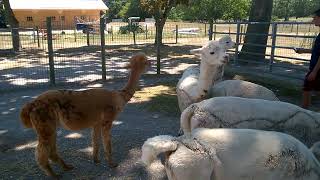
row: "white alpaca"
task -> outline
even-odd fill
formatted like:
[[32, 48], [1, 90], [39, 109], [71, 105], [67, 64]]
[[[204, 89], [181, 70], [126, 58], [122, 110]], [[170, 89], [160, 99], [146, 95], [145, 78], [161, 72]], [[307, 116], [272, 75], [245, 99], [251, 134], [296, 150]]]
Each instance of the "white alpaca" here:
[[192, 104], [182, 112], [180, 121], [182, 129], [184, 133], [190, 133], [192, 129], [200, 127], [211, 128], [245, 128], [252, 129], [273, 130], [283, 132], [293, 136], [309, 146], [313, 144], [314, 142], [319, 141], [320, 133], [320, 113], [309, 111], [289, 103], [278, 101], [273, 101], [258, 99], [254, 99], [235, 97], [217, 97], [208, 99], [201, 102]]
[[[278, 100], [275, 94], [270, 90], [260, 85], [245, 81], [239, 80], [228, 80], [220, 82], [222, 78], [224, 70], [224, 64], [218, 55], [216, 54], [209, 54], [212, 52], [219, 52], [219, 54], [223, 54], [227, 55], [225, 50], [232, 48], [234, 44], [229, 36], [225, 36], [218, 41], [211, 41], [205, 45], [201, 48], [192, 50], [190, 52], [195, 54], [199, 53], [201, 60], [200, 64], [200, 68], [196, 66], [192, 66], [186, 69], [183, 74], [177, 85], [176, 89], [178, 100], [179, 107], [181, 111], [182, 111], [191, 104], [206, 99], [206, 96], [210, 97], [223, 96], [237, 96], [251, 98], [255, 98], [271, 100]], [[227, 62], [225, 59], [223, 62]]]
[[201, 51], [201, 58], [200, 67], [201, 71], [199, 73], [199, 69], [190, 67], [184, 72], [182, 77], [179, 81], [177, 87], [177, 92], [179, 105], [180, 109], [184, 109], [189, 105], [193, 103], [201, 100], [207, 95], [214, 77], [211, 75], [214, 74], [215, 66], [219, 66], [223, 64], [227, 61], [228, 57], [225, 50], [218, 41], [210, 41], [200, 49], [191, 50], [191, 52]]
[[206, 180], [247, 180], [251, 179], [262, 180], [274, 180], [278, 179], [285, 180], [320, 180], [320, 165], [318, 161], [309, 149], [303, 144], [292, 136], [278, 132], [266, 131], [247, 129], [212, 129], [198, 128], [189, 136], [172, 137], [167, 135], [150, 138], [142, 145], [142, 160], [148, 167], [155, 160], [158, 154], [165, 153], [165, 169], [169, 180], [193, 180], [197, 179]]

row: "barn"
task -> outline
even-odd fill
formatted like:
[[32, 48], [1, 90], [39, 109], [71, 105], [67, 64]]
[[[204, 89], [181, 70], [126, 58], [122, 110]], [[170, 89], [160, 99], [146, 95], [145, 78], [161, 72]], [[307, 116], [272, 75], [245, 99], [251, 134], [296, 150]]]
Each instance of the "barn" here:
[[77, 23], [95, 22], [99, 20], [100, 15], [100, 11], [107, 11], [108, 7], [104, 3], [102, 0], [10, 0], [10, 5], [12, 9], [17, 20], [19, 21], [20, 27], [37, 27], [35, 26], [44, 27], [45, 25], [46, 17], [51, 17], [53, 22], [53, 28], [67, 28], [73, 29]]

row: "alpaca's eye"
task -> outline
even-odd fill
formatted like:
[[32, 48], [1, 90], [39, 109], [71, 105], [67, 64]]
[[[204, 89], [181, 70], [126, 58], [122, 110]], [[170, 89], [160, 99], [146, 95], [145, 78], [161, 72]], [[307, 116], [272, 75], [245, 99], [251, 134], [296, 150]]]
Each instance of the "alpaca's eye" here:
[[210, 52], [211, 55], [215, 54], [215, 52]]
[[225, 42], [228, 44], [230, 42]]

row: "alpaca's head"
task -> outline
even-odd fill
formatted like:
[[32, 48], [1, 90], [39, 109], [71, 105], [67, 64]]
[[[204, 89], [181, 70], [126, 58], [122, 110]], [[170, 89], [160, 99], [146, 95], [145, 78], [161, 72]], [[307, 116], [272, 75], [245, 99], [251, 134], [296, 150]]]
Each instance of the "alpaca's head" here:
[[224, 47], [224, 46], [221, 45], [219, 41], [210, 41], [202, 47], [197, 49], [190, 50], [191, 53], [194, 54], [200, 54], [201, 58], [201, 61], [205, 61], [207, 63], [211, 65], [218, 65], [227, 63], [229, 57], [227, 53], [226, 55], [226, 51]]
[[226, 35], [224, 36], [219, 39], [219, 43], [221, 44], [224, 49], [225, 47], [225, 50], [227, 50], [235, 47], [235, 42], [233, 42], [230, 36]]
[[126, 67], [129, 69], [133, 69], [137, 72], [143, 73], [144, 72], [145, 72], [150, 65], [150, 63], [147, 58], [145, 54], [143, 53], [137, 53], [137, 54], [131, 57], [129, 61], [129, 63]]

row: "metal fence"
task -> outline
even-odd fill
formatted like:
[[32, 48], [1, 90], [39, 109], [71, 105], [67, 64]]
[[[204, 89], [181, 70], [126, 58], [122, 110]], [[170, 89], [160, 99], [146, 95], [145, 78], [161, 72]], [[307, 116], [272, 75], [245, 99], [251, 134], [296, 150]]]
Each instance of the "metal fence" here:
[[[156, 73], [156, 62], [157, 52], [154, 45], [155, 39], [155, 29], [154, 22], [140, 22], [140, 29], [135, 33], [128, 33], [128, 22], [92, 23], [85, 28], [79, 29], [76, 24], [72, 25], [67, 25], [57, 21], [52, 21], [37, 27], [19, 29], [21, 45], [21, 52], [12, 52], [12, 44], [11, 29], [0, 29], [0, 89], [11, 89], [42, 85], [66, 84], [91, 82], [96, 80], [126, 77], [128, 75], [124, 65], [133, 53], [143, 50], [150, 58], [153, 65], [148, 73]], [[308, 23], [289, 22], [291, 23], [275, 22], [270, 24], [269, 34], [256, 34], [268, 37], [267, 49], [262, 60], [242, 59], [238, 57], [239, 52], [246, 53], [240, 50], [245, 43], [244, 38], [249, 22], [238, 22], [236, 23], [215, 23], [212, 34], [215, 40], [226, 34], [230, 35], [237, 43], [236, 49], [229, 51], [234, 58], [233, 64], [237, 65], [241, 62], [247, 62], [253, 69], [298, 79], [302, 78], [307, 69], [310, 55], [306, 54], [300, 55], [293, 52], [293, 47], [311, 48], [313, 39], [320, 29]], [[165, 46], [161, 47], [161, 72], [171, 74], [180, 73], [191, 64], [196, 64], [200, 61], [193, 61], [194, 57], [189, 55], [189, 50], [200, 46], [208, 40], [209, 30], [209, 25], [205, 23], [167, 22], [163, 32], [163, 42]]]

